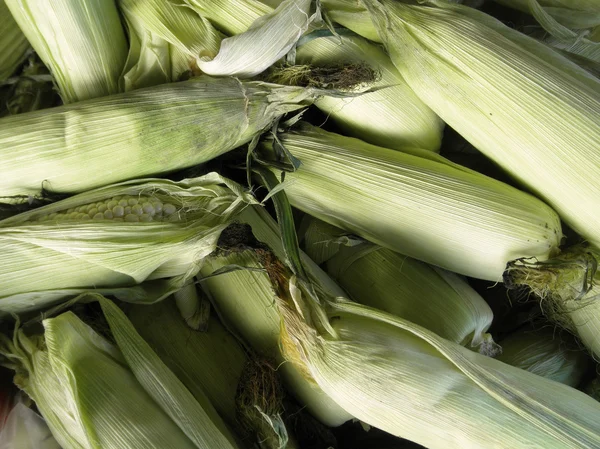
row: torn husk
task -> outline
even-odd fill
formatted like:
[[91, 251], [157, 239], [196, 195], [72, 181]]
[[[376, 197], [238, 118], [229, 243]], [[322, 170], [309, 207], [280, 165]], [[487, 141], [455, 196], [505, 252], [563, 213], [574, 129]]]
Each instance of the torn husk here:
[[504, 283], [508, 288], [527, 287], [541, 302], [542, 310], [549, 319], [578, 336], [595, 357], [600, 357], [600, 289], [599, 285], [600, 277], [597, 268], [600, 252], [591, 245], [577, 245], [566, 250], [558, 256], [545, 262], [540, 262], [533, 259], [518, 259], [508, 264], [504, 276]]

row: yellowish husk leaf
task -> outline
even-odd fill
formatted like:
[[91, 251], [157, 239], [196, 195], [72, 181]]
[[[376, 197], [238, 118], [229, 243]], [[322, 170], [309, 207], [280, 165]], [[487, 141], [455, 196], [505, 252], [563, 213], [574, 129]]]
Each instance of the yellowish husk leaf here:
[[278, 6], [281, 0], [271, 0], [271, 6], [267, 0], [262, 2], [258, 0], [212, 0], [210, 3], [203, 0], [184, 0], [188, 5], [200, 15], [207, 18], [220, 30], [229, 35], [236, 35], [247, 31], [254, 21], [263, 16], [272, 13], [276, 6]]
[[114, 0], [90, 0], [83, 2], [76, 0], [53, 0], [49, 1], [27, 0], [4, 0], [21, 29], [39, 56], [52, 73], [64, 103], [70, 103], [113, 94], [120, 92], [119, 79], [127, 58], [128, 46], [117, 8]]
[[[500, 280], [507, 262], [519, 257], [536, 257], [543, 261], [556, 251], [562, 237], [560, 222], [554, 211], [538, 199], [505, 184], [452, 163], [436, 154], [424, 150], [394, 151], [367, 144], [359, 140], [331, 133], [312, 127], [304, 126], [299, 131], [280, 134], [281, 143], [303, 163], [297, 171], [286, 174], [286, 192], [292, 205], [315, 217], [358, 235], [374, 243], [414, 258], [464, 275], [495, 281]], [[270, 142], [264, 142], [261, 148], [268, 149]]]
[[[83, 290], [95, 289], [128, 301], [152, 302], [165, 297], [177, 290], [197, 273], [203, 258], [215, 249], [220, 233], [234, 216], [249, 203], [255, 200], [238, 185], [214, 173], [201, 177], [175, 182], [162, 179], [148, 179], [126, 182], [88, 192], [0, 221], [0, 245], [3, 256], [0, 262], [0, 311], [17, 313], [41, 308], [66, 297], [73, 296]], [[128, 195], [160, 200], [176, 207], [175, 220], [143, 222], [128, 222], [98, 219], [77, 220], [62, 218], [64, 211], [114, 198], [120, 195]]]
[[[340, 246], [325, 262], [325, 270], [349, 295], [355, 301], [393, 314], [424, 327], [453, 342], [471, 347], [489, 355], [495, 354], [498, 349], [487, 332], [492, 322], [493, 312], [481, 296], [470, 287], [467, 282], [450, 272], [439, 269], [384, 248], [364, 242], [351, 246]], [[319, 247], [332, 243], [344, 235], [343, 231], [311, 218], [303, 237], [308, 255], [312, 257], [313, 252], [319, 253]]]
[[[225, 323], [233, 329], [259, 353], [272, 359], [281, 364], [278, 369], [289, 390], [311, 413], [325, 424], [331, 426], [339, 426], [352, 417], [329, 398], [312, 382], [304, 378], [302, 373], [291, 363], [284, 363], [281, 353], [279, 337], [281, 322], [275, 303], [275, 295], [266, 272], [262, 271], [239, 270], [208, 277], [217, 270], [228, 265], [237, 265], [243, 267], [262, 268], [258, 255], [253, 249], [216, 256], [212, 256], [206, 259], [199, 276], [204, 276], [200, 284], [210, 295]], [[282, 251], [276, 224], [266, 211], [257, 206], [248, 208], [238, 216], [239, 220], [250, 225], [256, 238], [272, 247], [278, 247]]]
[[394, 63], [406, 81], [423, 101], [468, 141], [556, 209], [562, 219], [590, 242], [600, 244], [600, 184], [596, 181], [600, 175], [600, 81], [556, 52], [475, 9], [436, 0], [428, 0], [426, 4], [410, 5], [401, 2], [365, 0], [377, 29]]
[[[28, 336], [21, 330], [17, 330], [12, 343], [4, 336], [2, 352], [16, 362], [12, 367], [18, 371], [14, 381], [33, 398], [60, 445], [65, 449], [98, 447], [120, 449], [125, 448], [161, 448], [174, 446], [180, 448], [213, 448], [232, 449], [237, 446], [229, 440], [232, 436], [222, 433], [225, 429], [213, 410], [205, 411], [199, 403], [194, 401], [189, 392], [180, 390], [181, 384], [159, 361], [132, 328], [122, 323], [115, 327], [115, 321], [126, 319], [115, 305], [102, 304], [109, 309], [112, 330], [117, 333], [117, 347], [98, 334], [71, 312], [65, 312], [57, 317], [44, 320], [44, 334]], [[192, 421], [186, 421], [182, 413], [187, 413]]]
[[415, 95], [382, 49], [361, 37], [340, 35], [316, 38], [298, 47], [296, 55], [297, 63], [319, 66], [347, 63], [365, 63], [381, 75], [375, 83], [369, 83], [369, 88], [388, 87], [352, 98], [343, 99], [330, 97], [323, 97], [314, 104], [326, 113], [347, 134], [377, 145], [389, 148], [401, 149], [407, 146], [435, 151], [439, 151], [444, 123]]
[[243, 81], [233, 78], [214, 78], [203, 76], [184, 82], [167, 84], [11, 117], [0, 119], [0, 163], [4, 173], [0, 180], [0, 196], [4, 202], [17, 202], [23, 198], [8, 198], [14, 196], [37, 196], [42, 188], [58, 193], [76, 193], [116, 182], [175, 171], [205, 162], [248, 142], [285, 113], [299, 109], [311, 103], [319, 93], [312, 89]]
[[559, 334], [550, 328], [536, 330], [528, 329], [515, 332], [501, 341], [502, 353], [497, 359], [508, 364], [528, 371], [543, 377], [574, 387], [578, 387], [587, 371], [588, 365], [588, 357], [586, 353], [578, 349], [568, 334]]
[[239, 343], [224, 327], [216, 317], [211, 317], [208, 322], [208, 328], [204, 330], [194, 330], [187, 326], [171, 297], [152, 305], [134, 305], [127, 309], [127, 315], [138, 332], [169, 368], [195, 396], [201, 394], [207, 396], [219, 414], [234, 428], [236, 427], [236, 414], [235, 395], [247, 357]]
[[14, 19], [4, 0], [0, 0], [0, 28], [2, 31], [0, 34], [0, 82], [11, 76], [22, 62], [26, 59], [26, 53], [29, 47], [29, 43]]

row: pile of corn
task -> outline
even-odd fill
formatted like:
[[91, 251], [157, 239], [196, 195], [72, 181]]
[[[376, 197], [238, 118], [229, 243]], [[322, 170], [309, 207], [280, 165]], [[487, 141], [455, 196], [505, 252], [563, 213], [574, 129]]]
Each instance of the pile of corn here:
[[0, 448], [195, 449], [600, 448], [600, 408], [598, 388], [600, 329], [600, 0], [0, 0]]

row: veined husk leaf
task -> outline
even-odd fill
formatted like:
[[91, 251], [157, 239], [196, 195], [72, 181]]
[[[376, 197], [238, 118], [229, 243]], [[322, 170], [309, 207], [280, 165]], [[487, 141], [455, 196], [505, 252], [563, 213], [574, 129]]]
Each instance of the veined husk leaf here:
[[200, 56], [197, 62], [198, 66], [204, 73], [215, 76], [235, 76], [246, 78], [254, 76], [262, 72], [290, 51], [295, 45], [298, 40], [311, 24], [320, 17], [318, 6], [316, 12], [311, 13], [312, 0], [285, 0], [272, 12], [259, 18], [243, 33], [224, 39], [216, 56]]
[[[495, 281], [500, 280], [507, 262], [519, 257], [537, 257], [543, 260], [556, 251], [562, 236], [560, 222], [554, 211], [538, 199], [505, 184], [455, 164], [430, 151], [411, 149], [396, 151], [374, 146], [355, 139], [327, 132], [307, 125], [296, 131], [282, 133], [278, 139], [302, 164], [298, 170], [286, 174], [285, 191], [292, 205], [315, 217], [358, 235], [374, 243], [414, 258], [464, 275]], [[272, 142], [266, 141], [261, 144], [264, 150], [268, 150]]]
[[21, 29], [41, 59], [52, 72], [62, 98], [65, 103], [69, 103], [119, 93], [119, 78], [126, 62], [128, 47], [125, 35], [114, 0], [91, 0], [84, 2], [76, 0], [54, 0], [41, 2], [36, 0], [4, 0]]
[[277, 294], [277, 304], [284, 323], [281, 337], [286, 357], [298, 366], [302, 366], [327, 394], [363, 422], [430, 448], [461, 448], [502, 447], [520, 448], [541, 447], [593, 447], [600, 444], [600, 404], [572, 388], [516, 368], [464, 348], [404, 319], [350, 301], [336, 294], [331, 287], [332, 282], [314, 263], [304, 260], [304, 267], [310, 274], [313, 285], [302, 282], [281, 263], [268, 267]]
[[130, 38], [138, 41], [137, 45], [131, 45], [125, 76], [126, 90], [158, 84], [164, 79], [164, 82], [177, 81], [182, 74], [194, 68], [196, 59], [201, 55], [213, 57], [217, 54], [222, 36], [208, 21], [183, 4], [170, 1], [146, 0], [119, 0], [119, 6], [128, 25]]
[[230, 36], [240, 34], [246, 32], [255, 21], [261, 17], [272, 13], [283, 0], [258, 1], [260, 0], [212, 0], [210, 3], [202, 0], [184, 0], [189, 6], [201, 16], [206, 18], [217, 28]]
[[586, 353], [577, 349], [572, 338], [566, 340], [566, 335], [560, 335], [548, 328], [535, 330], [529, 329], [514, 332], [501, 341], [502, 353], [497, 359], [508, 364], [528, 371], [538, 375], [570, 386], [575, 388], [580, 384], [588, 368], [588, 357]]
[[0, 0], [0, 28], [2, 32], [0, 35], [0, 82], [11, 76], [22, 62], [26, 59], [26, 53], [30, 46], [25, 36], [14, 19], [4, 0]]
[[204, 330], [192, 330], [184, 321], [172, 297], [154, 304], [148, 305], [133, 305], [126, 309], [128, 317], [138, 332], [153, 350], [194, 396], [201, 394], [207, 396], [219, 414], [234, 428], [236, 424], [236, 409], [235, 400], [236, 392], [244, 366], [248, 358], [243, 348], [234, 336], [229, 333], [216, 317], [210, 317]]
[[541, 299], [542, 309], [548, 318], [575, 334], [596, 358], [600, 356], [600, 275], [597, 270], [598, 260], [600, 260], [600, 251], [592, 246], [580, 245], [568, 249], [554, 258], [544, 262], [528, 259], [517, 260], [508, 265], [504, 278], [506, 283], [509, 287], [520, 286], [526, 286]]
[[330, 97], [324, 97], [315, 102], [316, 106], [325, 112], [347, 134], [384, 147], [401, 149], [406, 146], [439, 151], [444, 123], [416, 95], [403, 79], [389, 58], [381, 48], [359, 36], [349, 35], [317, 37], [297, 46], [296, 63], [320, 66], [328, 66], [333, 64], [364, 63], [380, 74], [380, 78], [366, 87], [373, 88], [387, 86], [386, 88], [352, 98], [343, 99]]
[[44, 334], [29, 336], [21, 329], [16, 331], [13, 342], [4, 337], [2, 351], [17, 372], [15, 382], [33, 398], [61, 446], [66, 449], [77, 448], [162, 448], [166, 447], [231, 449], [236, 447], [232, 437], [208, 402], [202, 404], [194, 399], [177, 378], [173, 375], [144, 342], [116, 305], [103, 298], [99, 298], [116, 343], [111, 343], [70, 312], [43, 321]]
[[382, 41], [373, 23], [369, 14], [362, 1], [350, 0], [320, 0], [325, 14], [333, 21], [338, 23], [371, 41], [381, 43]]
[[[355, 301], [393, 314], [420, 325], [453, 342], [474, 348], [487, 355], [496, 355], [499, 349], [487, 332], [492, 322], [493, 312], [483, 298], [460, 277], [450, 272], [429, 265], [382, 247], [365, 242], [350, 245], [336, 244], [343, 239], [349, 240], [344, 231], [313, 218], [306, 217], [306, 230], [302, 235], [307, 253], [313, 259], [324, 263], [325, 270], [349, 295]], [[329, 252], [325, 258], [321, 257], [325, 251]]]
[[[275, 295], [267, 274], [261, 267], [260, 254], [253, 248], [249, 247], [240, 251], [228, 251], [207, 258], [200, 272], [201, 284], [212, 299], [225, 323], [249, 343], [256, 352], [272, 359], [281, 364], [278, 369], [289, 391], [316, 417], [325, 424], [331, 426], [339, 426], [352, 417], [321, 391], [314, 383], [304, 377], [292, 363], [283, 363], [279, 339], [281, 320], [275, 305]], [[248, 208], [238, 215], [238, 220], [251, 226], [254, 236], [259, 241], [283, 251], [277, 230], [277, 225], [264, 209], [257, 206]], [[216, 275], [222, 268], [231, 266], [259, 269], [260, 271], [240, 269]]]
[[484, 13], [461, 5], [434, 0], [428, 0], [426, 4], [410, 5], [401, 2], [365, 0], [393, 62], [406, 81], [423, 101], [468, 141], [556, 209], [563, 219], [580, 234], [592, 242], [600, 243], [600, 186], [597, 182], [600, 168], [600, 80], [541, 43], [507, 27]]
[[[114, 295], [123, 300], [152, 302], [165, 297], [177, 290], [197, 273], [203, 258], [215, 249], [220, 233], [245, 205], [254, 201], [240, 186], [213, 173], [205, 176], [176, 182], [162, 179], [134, 180], [94, 190], [0, 221], [0, 244], [3, 256], [0, 266], [0, 312], [22, 312], [43, 307], [59, 299], [92, 289]], [[138, 203], [129, 211], [117, 202], [132, 203], [135, 199]], [[137, 208], [155, 208], [155, 213], [138, 214]]]
[[0, 196], [4, 202], [21, 200], [6, 198], [17, 195], [38, 196], [42, 187], [57, 193], [76, 193], [120, 181], [175, 171], [205, 162], [250, 141], [285, 113], [305, 107], [323, 92], [316, 89], [276, 85], [259, 82], [246, 82], [233, 78], [214, 78], [203, 76], [184, 82], [167, 84], [11, 117], [0, 119], [0, 163], [4, 173], [0, 180]]

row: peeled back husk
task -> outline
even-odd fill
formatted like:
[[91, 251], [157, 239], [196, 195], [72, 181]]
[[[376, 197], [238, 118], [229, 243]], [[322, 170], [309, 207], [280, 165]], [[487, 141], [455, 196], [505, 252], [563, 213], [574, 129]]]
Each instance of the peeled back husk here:
[[167, 296], [180, 288], [196, 274], [204, 258], [215, 249], [220, 233], [245, 205], [254, 201], [240, 186], [212, 172], [206, 176], [175, 182], [163, 179], [134, 180], [94, 190], [0, 221], [0, 246], [3, 256], [0, 262], [0, 311], [4, 313], [34, 310], [86, 290], [93, 289], [129, 301], [152, 302]]
[[528, 371], [538, 375], [570, 386], [575, 388], [580, 384], [588, 368], [588, 355], [576, 347], [572, 338], [569, 334], [562, 335], [549, 328], [535, 330], [531, 329], [522, 330], [512, 333], [501, 341], [502, 353], [497, 359], [508, 364]]
[[528, 259], [520, 259], [509, 264], [504, 276], [505, 284], [509, 287], [525, 286], [541, 300], [542, 309], [548, 318], [576, 335], [595, 357], [600, 357], [600, 274], [597, 269], [600, 251], [592, 246], [584, 245], [577, 245], [566, 250], [556, 257], [544, 262]]
[[[254, 247], [230, 250], [222, 247], [222, 252], [207, 258], [200, 272], [201, 285], [212, 299], [224, 322], [238, 334], [259, 354], [270, 358], [280, 365], [278, 369], [288, 390], [317, 418], [326, 425], [336, 427], [351, 419], [353, 416], [344, 411], [312, 382], [308, 380], [290, 363], [283, 363], [279, 339], [281, 320], [276, 309], [274, 293], [267, 273], [261, 269], [260, 254]], [[238, 220], [251, 226], [254, 238], [271, 246], [280, 245], [277, 225], [264, 209], [257, 206], [248, 208], [238, 216]]]
[[[389, 249], [460, 274], [493, 281], [500, 281], [507, 262], [519, 257], [537, 257], [543, 261], [557, 250], [562, 236], [559, 219], [553, 210], [537, 198], [505, 184], [455, 164], [431, 152], [420, 150], [393, 151], [306, 125], [298, 130], [279, 134], [280, 141], [301, 163], [297, 171], [286, 173], [284, 188], [292, 205], [313, 216]], [[272, 143], [266, 140], [261, 147], [268, 153]]]
[[285, 113], [299, 109], [309, 104], [322, 92], [314, 89], [276, 85], [258, 82], [246, 82], [233, 78], [214, 78], [203, 76], [184, 82], [167, 84], [45, 110], [0, 119], [0, 164], [3, 168], [3, 175], [0, 179], [0, 196], [3, 202], [15, 202], [23, 199], [11, 196], [38, 196], [42, 188], [57, 193], [75, 193], [121, 181], [176, 171], [205, 162], [250, 141]]
[[347, 134], [384, 147], [401, 149], [405, 147], [421, 148], [439, 152], [444, 124], [414, 93], [404, 80], [389, 58], [381, 48], [359, 36], [352, 35], [313, 37], [305, 43], [300, 42], [296, 54], [296, 63], [312, 65], [318, 67], [352, 63], [365, 64], [377, 72], [380, 76], [376, 82], [368, 84], [367, 88], [382, 89], [352, 98], [342, 99], [325, 97], [316, 101], [315, 105], [323, 111]]
[[95, 447], [119, 449], [126, 448], [210, 448], [232, 449], [237, 447], [233, 438], [208, 402], [198, 403], [179, 381], [147, 346], [120, 310], [106, 299], [101, 298], [103, 311], [109, 323], [115, 343], [109, 341], [83, 322], [73, 312], [66, 312], [56, 317], [43, 320], [44, 333], [29, 335], [22, 329], [17, 330], [12, 342], [5, 336], [2, 342], [2, 352], [16, 371], [15, 382], [33, 398], [60, 445], [65, 449]]
[[279, 274], [270, 278], [277, 293], [276, 301], [284, 323], [281, 337], [286, 357], [318, 383], [321, 388], [342, 407], [365, 423], [433, 449], [499, 447], [521, 448], [542, 447], [594, 447], [600, 445], [600, 404], [575, 389], [510, 366], [462, 347], [404, 319], [349, 301], [332, 291], [330, 279], [313, 264], [304, 260], [304, 269], [310, 273], [311, 284], [307, 284], [287, 270], [284, 264], [271, 261], [269, 272]]
[[600, 80], [541, 43], [510, 28], [480, 11], [457, 4], [435, 0], [416, 5], [386, 0], [365, 0], [373, 21], [396, 67], [418, 96], [448, 124], [478, 149], [554, 208], [564, 221], [592, 243], [600, 244], [600, 184], [596, 181], [600, 175]]
[[18, 24], [36, 52], [52, 73], [64, 103], [69, 103], [119, 93], [119, 79], [127, 58], [128, 46], [117, 8], [114, 0], [90, 0], [83, 2], [76, 0], [54, 0], [41, 2], [36, 0], [4, 0]]
[[30, 46], [25, 36], [14, 19], [4, 0], [0, 0], [0, 28], [2, 32], [0, 35], [0, 81], [3, 81], [12, 75], [18, 67], [26, 58], [26, 53]]
[[[303, 224], [307, 228], [303, 234], [304, 244], [308, 255], [315, 260], [324, 262], [325, 271], [345, 290], [354, 301], [391, 313], [426, 328], [442, 337], [459, 344], [470, 347], [487, 355], [496, 355], [499, 349], [487, 332], [492, 323], [493, 312], [483, 298], [459, 276], [373, 244], [351, 240], [344, 231], [307, 216]], [[330, 251], [325, 260], [321, 260], [324, 251]], [[352, 242], [352, 245], [336, 243], [341, 241]]]

